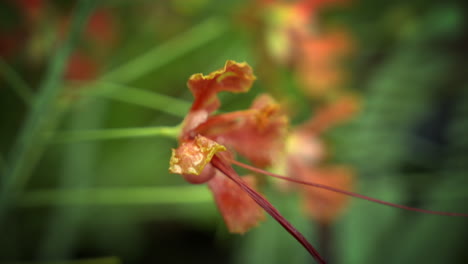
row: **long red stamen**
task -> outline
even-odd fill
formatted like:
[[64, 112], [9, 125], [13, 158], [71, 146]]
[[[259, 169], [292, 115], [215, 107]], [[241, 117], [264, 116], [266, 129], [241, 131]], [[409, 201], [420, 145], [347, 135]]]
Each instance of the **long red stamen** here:
[[377, 203], [410, 211], [414, 211], [427, 214], [449, 216], [468, 217], [468, 214], [437, 211], [428, 210], [401, 205], [388, 202], [377, 199], [356, 193], [339, 189], [337, 188], [320, 184], [306, 181], [299, 180], [283, 176], [266, 171], [231, 159], [230, 162], [236, 165], [244, 168], [254, 172], [266, 175], [277, 178], [296, 183], [300, 184], [307, 185], [318, 188], [323, 189], [342, 194], [358, 198]]
[[259, 205], [289, 232], [298, 242], [302, 244], [307, 251], [321, 264], [326, 264], [325, 260], [321, 257], [317, 251], [298, 230], [293, 227], [280, 213], [278, 210], [261, 195], [251, 188], [245, 183], [242, 180], [235, 171], [231, 167], [226, 165], [220, 158], [215, 155], [211, 161], [211, 164], [239, 186], [241, 188]]

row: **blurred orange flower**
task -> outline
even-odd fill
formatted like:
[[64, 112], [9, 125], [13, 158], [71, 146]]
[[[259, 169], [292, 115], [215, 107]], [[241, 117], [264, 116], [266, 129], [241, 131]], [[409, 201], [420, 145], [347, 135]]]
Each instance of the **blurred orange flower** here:
[[[326, 224], [331, 223], [339, 217], [346, 207], [351, 197], [326, 190], [308, 186], [300, 186], [303, 199], [303, 203], [302, 204], [306, 215], [319, 222]], [[343, 190], [349, 191], [353, 189], [355, 180], [353, 170], [349, 167], [332, 165], [332, 166], [313, 168], [310, 167], [301, 169], [298, 173], [299, 179], [301, 180], [334, 187]]]
[[95, 59], [88, 55], [82, 52], [78, 51], [70, 55], [68, 59], [68, 63], [65, 72], [65, 79], [73, 81], [90, 81], [96, 79], [99, 74], [99, 66]]
[[342, 66], [343, 58], [351, 53], [353, 45], [348, 34], [344, 31], [336, 31], [336, 32], [314, 36], [308, 36], [298, 42], [297, 72], [298, 78], [301, 82], [301, 87], [305, 93], [313, 97], [322, 97], [330, 91], [338, 89], [344, 84], [345, 79], [345, 73]]
[[[333, 126], [346, 121], [355, 116], [359, 108], [359, 100], [354, 96], [343, 96], [330, 103], [319, 108], [312, 119], [297, 127], [289, 134], [284, 167], [284, 172], [292, 178], [303, 181], [316, 183], [334, 187], [343, 190], [349, 190], [353, 188], [355, 179], [351, 169], [344, 166], [328, 165], [324, 166], [320, 164], [326, 159], [327, 153], [326, 145], [320, 137], [326, 130]], [[307, 215], [320, 222], [329, 223], [336, 219], [345, 207], [350, 197], [313, 187], [301, 186], [300, 189], [303, 197], [302, 203]], [[299, 188], [290, 182], [278, 181], [277, 184], [280, 189], [286, 191]]]
[[[83, 37], [84, 42], [89, 43], [86, 47], [78, 47], [69, 58], [65, 76], [66, 79], [76, 81], [88, 81], [97, 79], [101, 71], [103, 58], [107, 57], [113, 46], [117, 43], [118, 37], [118, 29], [114, 15], [109, 9], [97, 9], [91, 14], [84, 30]], [[69, 31], [71, 16], [63, 17], [59, 24], [58, 33], [60, 39], [63, 39]]]

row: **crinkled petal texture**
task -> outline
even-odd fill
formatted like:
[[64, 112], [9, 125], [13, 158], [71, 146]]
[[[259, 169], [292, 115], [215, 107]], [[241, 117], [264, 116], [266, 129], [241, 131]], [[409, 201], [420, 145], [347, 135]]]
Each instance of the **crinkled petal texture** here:
[[[304, 207], [306, 213], [316, 220], [323, 223], [331, 223], [339, 216], [346, 207], [350, 199], [348, 196], [326, 190], [310, 187], [303, 187]], [[320, 168], [312, 170], [308, 173], [302, 176], [302, 180], [317, 183], [345, 190], [350, 190], [353, 188], [354, 178], [351, 169], [343, 166], [336, 166], [334, 167]]]
[[206, 173], [202, 173], [205, 167], [217, 152], [226, 150], [226, 148], [218, 143], [198, 134], [194, 140], [183, 142], [177, 149], [173, 149], [170, 163], [169, 172], [177, 174], [181, 174], [192, 180], [196, 183], [207, 181], [212, 175]]
[[231, 148], [257, 166], [262, 167], [269, 166], [282, 155], [285, 147], [285, 140], [287, 135], [289, 122], [287, 116], [280, 110], [280, 106], [270, 96], [263, 94], [256, 98], [249, 110], [236, 112], [223, 115], [216, 116], [208, 120], [205, 125], [201, 126], [197, 130], [204, 135], [218, 142]]
[[[217, 205], [224, 219], [229, 231], [232, 233], [237, 233], [242, 234], [246, 232], [250, 229], [258, 225], [260, 221], [264, 221], [265, 217], [263, 210], [252, 198], [235, 183], [220, 172], [218, 170], [216, 174], [208, 183], [209, 187], [212, 191]], [[250, 176], [242, 177], [242, 179], [247, 185], [253, 189], [256, 189], [255, 177]]]
[[197, 111], [202, 109], [210, 113], [219, 108], [220, 103], [216, 93], [223, 91], [227, 91], [235, 93], [242, 92], [247, 92], [251, 87], [256, 78], [253, 74], [252, 68], [246, 63], [238, 63], [229, 59], [223, 68], [213, 72], [208, 75], [204, 75], [200, 73], [191, 76], [187, 84], [195, 98], [191, 111]]

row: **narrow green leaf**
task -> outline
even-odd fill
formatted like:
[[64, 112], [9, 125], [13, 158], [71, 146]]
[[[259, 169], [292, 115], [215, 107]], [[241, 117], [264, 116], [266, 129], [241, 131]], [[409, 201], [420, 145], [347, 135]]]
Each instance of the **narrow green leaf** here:
[[[49, 260], [51, 255], [58, 259], [69, 259], [73, 254], [74, 249], [79, 245], [80, 227], [82, 225], [89, 213], [89, 208], [81, 207], [71, 208], [60, 206], [62, 207], [50, 208], [50, 219], [46, 224], [43, 237], [37, 247], [37, 260]], [[60, 169], [60, 176], [58, 180], [57, 187], [59, 189], [73, 188], [78, 189], [88, 188], [93, 185], [99, 162], [99, 151], [101, 148], [101, 144], [75, 144], [65, 146], [61, 148], [60, 158], [56, 162], [61, 164]], [[101, 127], [108, 111], [109, 102], [99, 102], [89, 105], [80, 111], [72, 111], [64, 121], [66, 127], [72, 131], [88, 127], [102, 128]]]
[[65, 132], [58, 132], [55, 137], [55, 142], [60, 143], [81, 141], [100, 140], [120, 139], [125, 138], [150, 137], [155, 136], [162, 136], [171, 138], [176, 139], [180, 132], [180, 125], [175, 127], [152, 127], [134, 128], [112, 129], [90, 130], [73, 131]]
[[137, 105], [154, 109], [179, 117], [185, 117], [191, 105], [190, 103], [179, 99], [156, 93], [123, 85], [105, 82], [98, 82], [93, 85], [93, 89], [84, 89], [83, 95], [98, 96]]
[[19, 201], [19, 206], [24, 207], [53, 206], [61, 206], [84, 205], [90, 206], [97, 205], [128, 205], [151, 204], [194, 204], [212, 202], [212, 196], [206, 186], [181, 186], [177, 187], [151, 187], [129, 188], [72, 189], [52, 190], [45, 190], [31, 191], [24, 194]]
[[69, 37], [57, 51], [52, 58], [44, 80], [41, 84], [39, 92], [33, 103], [32, 107], [28, 115], [12, 150], [8, 165], [2, 178], [2, 184], [0, 190], [0, 221], [2, 220], [11, 204], [22, 190], [27, 181], [33, 169], [39, 160], [44, 150], [47, 143], [50, 131], [54, 129], [60, 118], [62, 112], [58, 105], [58, 97], [60, 93], [62, 78], [66, 62], [69, 55], [76, 43], [78, 36], [94, 6], [95, 2], [88, 0], [84, 0], [78, 2], [76, 11], [72, 23]]
[[221, 36], [226, 30], [227, 26], [222, 20], [216, 17], [211, 17], [193, 27], [188, 31], [167, 42], [152, 49], [129, 62], [106, 74], [101, 78], [104, 80], [115, 81], [121, 83], [127, 83], [143, 76], [151, 71], [163, 66], [177, 58], [195, 49], [204, 45], [214, 39]]
[[32, 101], [33, 97], [33, 93], [31, 89], [25, 81], [21, 77], [4, 59], [0, 58], [0, 72], [8, 83], [10, 88], [12, 88], [15, 93], [23, 100], [26, 105], [30, 105]]

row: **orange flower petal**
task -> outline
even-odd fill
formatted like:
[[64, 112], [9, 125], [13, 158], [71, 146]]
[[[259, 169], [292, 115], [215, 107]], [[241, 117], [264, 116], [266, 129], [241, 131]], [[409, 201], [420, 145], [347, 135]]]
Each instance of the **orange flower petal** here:
[[200, 73], [191, 76], [187, 84], [195, 98], [191, 111], [195, 111], [203, 109], [210, 113], [216, 110], [219, 106], [219, 100], [216, 94], [222, 91], [236, 92], [247, 92], [251, 87], [253, 82], [256, 78], [253, 74], [252, 68], [246, 63], [238, 63], [229, 59], [223, 68], [213, 72], [208, 75], [204, 75]]
[[[217, 205], [221, 213], [228, 228], [231, 233], [238, 233], [242, 234], [246, 232], [251, 228], [257, 226], [259, 222], [264, 220], [265, 218], [262, 208], [243, 190], [238, 185], [218, 171], [215, 177], [208, 182], [209, 187], [212, 191]], [[245, 183], [251, 188], [255, 189], [255, 178], [252, 176], [247, 176], [242, 178]]]
[[[257, 166], [263, 167], [272, 165], [273, 162], [282, 155], [285, 147], [285, 141], [289, 122], [287, 117], [281, 110], [279, 105], [269, 96], [264, 94], [257, 97], [249, 110], [223, 115], [219, 115], [212, 118], [217, 119], [217, 123], [213, 122], [205, 131], [201, 132], [206, 136], [229, 147], [233, 148], [236, 152], [245, 157]], [[207, 123], [211, 122], [208, 119]]]
[[226, 150], [225, 146], [218, 144], [218, 143], [200, 135], [199, 135], [193, 140], [184, 142], [176, 149], [172, 149], [172, 155], [170, 160], [170, 164], [169, 171], [172, 173], [186, 175], [200, 175], [205, 167], [211, 160], [217, 152]]

